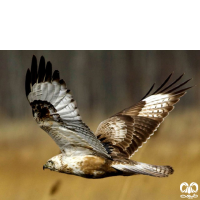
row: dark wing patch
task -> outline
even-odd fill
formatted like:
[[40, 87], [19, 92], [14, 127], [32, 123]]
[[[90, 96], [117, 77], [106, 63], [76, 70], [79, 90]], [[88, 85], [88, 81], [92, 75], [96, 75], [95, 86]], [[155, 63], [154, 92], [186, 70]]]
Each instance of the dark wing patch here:
[[173, 110], [174, 106], [186, 92], [186, 91], [192, 87], [182, 88], [184, 89], [180, 88], [192, 79], [190, 79], [182, 83], [177, 86], [173, 86], [184, 76], [182, 75], [172, 83], [166, 87], [165, 86], [171, 77], [173, 75], [171, 74], [156, 91], [151, 95], [149, 95], [152, 90], [154, 85], [151, 88], [141, 101], [135, 105], [125, 109], [106, 120], [100, 123], [95, 134], [99, 140], [106, 144], [110, 151], [111, 157], [122, 157], [129, 158], [141, 147], [143, 143], [147, 141], [150, 137], [157, 129], [169, 112]]

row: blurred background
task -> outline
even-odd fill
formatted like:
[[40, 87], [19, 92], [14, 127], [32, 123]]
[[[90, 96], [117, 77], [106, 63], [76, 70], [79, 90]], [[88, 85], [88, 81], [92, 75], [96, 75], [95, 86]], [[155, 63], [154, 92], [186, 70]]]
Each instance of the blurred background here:
[[[200, 88], [200, 51], [0, 51], [0, 199], [40, 199], [45, 200], [66, 199], [70, 200], [77, 199], [114, 199], [180, 199], [180, 184], [184, 182], [200, 184]], [[156, 134], [131, 158], [137, 161], [160, 165], [171, 165], [175, 171], [173, 175], [167, 178], [156, 178], [148, 176], [114, 177], [97, 180], [91, 180], [59, 173], [42, 170], [42, 166], [50, 158], [59, 153], [59, 149], [53, 141], [45, 132], [41, 130], [33, 119], [31, 109], [26, 99], [24, 86], [26, 70], [30, 67], [33, 53], [39, 59], [43, 55], [46, 61], [51, 61], [53, 68], [60, 71], [60, 75], [65, 81], [77, 103], [84, 122], [94, 131], [102, 120], [138, 102], [147, 92], [155, 81], [158, 88], [171, 72], [173, 72], [172, 81], [185, 72], [182, 82], [192, 77], [193, 79], [187, 86], [198, 85], [188, 91], [177, 105], [175, 109], [160, 127]]]

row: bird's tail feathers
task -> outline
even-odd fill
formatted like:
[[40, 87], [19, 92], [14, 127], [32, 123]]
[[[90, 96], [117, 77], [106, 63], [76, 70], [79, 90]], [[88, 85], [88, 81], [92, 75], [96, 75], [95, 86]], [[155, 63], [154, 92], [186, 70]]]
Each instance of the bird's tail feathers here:
[[127, 164], [123, 163], [117, 163], [112, 165], [112, 167], [119, 170], [124, 172], [124, 175], [133, 175], [140, 174], [152, 176], [157, 177], [168, 177], [168, 175], [173, 174], [174, 171], [172, 167], [170, 166], [164, 166], [152, 165], [144, 163], [138, 162], [133, 163], [135, 164], [131, 163]]

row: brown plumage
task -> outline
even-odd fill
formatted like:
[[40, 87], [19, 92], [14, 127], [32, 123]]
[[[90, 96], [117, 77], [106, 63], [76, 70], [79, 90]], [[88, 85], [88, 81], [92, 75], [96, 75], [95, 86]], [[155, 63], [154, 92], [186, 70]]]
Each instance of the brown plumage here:
[[190, 79], [177, 86], [173, 88], [174, 84], [180, 80], [184, 76], [182, 75], [171, 84], [167, 87], [163, 88], [169, 80], [172, 75], [171, 73], [170, 75], [164, 82], [153, 94], [148, 96], [153, 87], [150, 90], [140, 102], [126, 109], [125, 109], [106, 120], [100, 123], [95, 134], [102, 142], [109, 143], [110, 148], [112, 148], [111, 153], [112, 156], [130, 158], [138, 149], [157, 129], [169, 112], [173, 110], [174, 106], [186, 92], [191, 86], [183, 89], [179, 89], [192, 79]]
[[26, 94], [28, 100], [32, 108], [33, 116], [40, 127], [48, 133], [60, 148], [61, 154], [55, 156], [47, 161], [43, 168], [47, 168], [51, 170], [63, 173], [72, 174], [88, 178], [100, 178], [119, 175], [130, 176], [130, 175], [141, 174], [159, 177], [165, 177], [174, 172], [171, 166], [162, 166], [152, 165], [130, 160], [130, 158], [157, 129], [169, 112], [173, 110], [174, 106], [186, 92], [190, 87], [182, 88], [190, 79], [176, 86], [175, 84], [180, 81], [183, 75], [170, 84], [166, 85], [169, 81], [172, 75], [172, 73], [157, 90], [151, 94], [154, 84], [150, 89], [146, 95], [136, 104], [123, 110], [100, 123], [94, 135], [89, 128], [82, 120], [76, 103], [66, 86], [64, 81], [60, 80], [60, 76], [57, 70], [52, 74], [52, 64], [48, 62], [45, 69], [45, 58], [41, 57], [38, 72], [37, 69], [37, 59], [33, 55], [31, 70], [27, 70], [25, 86]]

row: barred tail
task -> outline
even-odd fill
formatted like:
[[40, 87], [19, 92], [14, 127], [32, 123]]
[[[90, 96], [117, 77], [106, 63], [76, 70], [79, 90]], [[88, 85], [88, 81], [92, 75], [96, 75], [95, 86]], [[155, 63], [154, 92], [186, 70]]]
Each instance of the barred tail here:
[[174, 171], [172, 167], [170, 166], [164, 166], [152, 165], [144, 163], [138, 162], [133, 163], [135, 164], [129, 163], [131, 164], [127, 164], [121, 163], [113, 164], [112, 167], [119, 170], [124, 172], [124, 175], [133, 175], [140, 174], [152, 176], [157, 177], [168, 177], [168, 175], [173, 174]]

